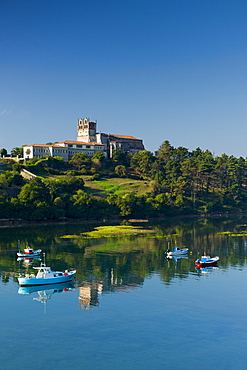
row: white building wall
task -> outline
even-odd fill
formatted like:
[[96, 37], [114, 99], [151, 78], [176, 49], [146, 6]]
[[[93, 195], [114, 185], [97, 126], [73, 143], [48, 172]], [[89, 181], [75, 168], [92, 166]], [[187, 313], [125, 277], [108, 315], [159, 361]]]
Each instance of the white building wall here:
[[69, 144], [59, 143], [54, 146], [42, 145], [32, 145], [24, 147], [24, 154], [23, 156], [25, 160], [33, 158], [40, 158], [44, 156], [62, 157], [64, 161], [68, 161], [72, 158], [74, 154], [79, 153], [83, 153], [87, 154], [90, 159], [94, 154], [99, 151], [103, 153], [106, 158], [106, 153], [104, 152], [104, 148], [102, 145], [98, 145], [76, 144]]

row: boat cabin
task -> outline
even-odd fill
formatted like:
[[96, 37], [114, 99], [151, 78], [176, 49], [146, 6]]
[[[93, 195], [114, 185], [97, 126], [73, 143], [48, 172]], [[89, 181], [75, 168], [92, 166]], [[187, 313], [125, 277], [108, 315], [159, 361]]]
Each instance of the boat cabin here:
[[63, 273], [64, 272], [52, 271], [50, 267], [48, 267], [43, 264], [42, 263], [40, 267], [33, 267], [34, 269], [38, 269], [38, 274], [37, 272], [36, 278], [52, 278], [57, 277], [64, 276], [68, 275], [67, 271]]
[[41, 267], [34, 267], [34, 268], [38, 269], [38, 274], [37, 272], [36, 278], [49, 278], [54, 277], [54, 276], [53, 272], [52, 272], [50, 267], [47, 267], [43, 265], [39, 266]]
[[24, 250], [24, 253], [27, 254], [33, 254], [34, 252], [32, 248], [28, 247], [27, 246]]
[[204, 263], [208, 261], [209, 257], [207, 256], [202, 256], [201, 258], [201, 262]]

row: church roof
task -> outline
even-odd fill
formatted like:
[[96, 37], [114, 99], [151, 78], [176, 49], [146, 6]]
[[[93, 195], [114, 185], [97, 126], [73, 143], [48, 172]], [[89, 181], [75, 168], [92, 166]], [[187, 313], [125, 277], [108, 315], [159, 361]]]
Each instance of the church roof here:
[[121, 139], [121, 138], [124, 139], [138, 140], [141, 141], [141, 139], [136, 138], [132, 136], [121, 135], [111, 134], [102, 133], [102, 135], [114, 137]]
[[55, 144], [35, 144], [27, 145], [23, 145], [23, 147], [28, 147], [32, 146], [36, 147], [34, 146], [43, 147], [52, 147], [50, 146], [54, 147], [58, 147], [61, 148], [61, 145], [58, 145], [57, 143]]
[[76, 141], [72, 141], [67, 140], [63, 141], [56, 144], [77, 144], [92, 145], [103, 146], [105, 145], [95, 142], [90, 142]]

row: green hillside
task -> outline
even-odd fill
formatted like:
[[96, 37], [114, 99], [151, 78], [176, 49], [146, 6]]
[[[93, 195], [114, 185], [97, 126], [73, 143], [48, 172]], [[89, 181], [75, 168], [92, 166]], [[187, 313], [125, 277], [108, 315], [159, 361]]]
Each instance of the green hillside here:
[[215, 157], [208, 149], [204, 151], [199, 148], [191, 152], [186, 148], [181, 147], [175, 148], [166, 140], [155, 155], [148, 151], [142, 151], [131, 155], [115, 150], [112, 159], [107, 159], [100, 153], [96, 153], [91, 159], [84, 153], [76, 153], [69, 162], [65, 162], [59, 157], [49, 157], [28, 160], [22, 163], [10, 162], [5, 166], [1, 165], [0, 180], [0, 218], [47, 219], [72, 218], [91, 219], [122, 218], [154, 218], [185, 214], [201, 214], [235, 212], [245, 212], [247, 208], [247, 160], [241, 157], [237, 158], [224, 154]]
[[111, 178], [104, 178], [99, 181], [92, 181], [89, 179], [84, 178], [85, 188], [84, 190], [89, 194], [102, 197], [106, 197], [112, 194], [119, 195], [123, 195], [127, 193], [133, 193], [137, 195], [143, 195], [151, 191], [150, 185], [150, 181], [138, 180], [133, 179]]

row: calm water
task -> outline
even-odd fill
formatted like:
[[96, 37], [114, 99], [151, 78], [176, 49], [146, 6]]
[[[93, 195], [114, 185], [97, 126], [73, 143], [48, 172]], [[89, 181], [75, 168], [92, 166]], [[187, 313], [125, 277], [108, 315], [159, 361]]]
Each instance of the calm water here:
[[[158, 235], [138, 236], [93, 240], [63, 239], [59, 236], [77, 234], [96, 225], [61, 225], [0, 229], [0, 271], [1, 277], [0, 290], [1, 298], [0, 313], [1, 329], [0, 333], [1, 343], [0, 349], [1, 369], [113, 369], [191, 369], [195, 367], [202, 369], [216, 368], [221, 369], [246, 369], [247, 329], [247, 269], [246, 265], [247, 247], [247, 220], [246, 219], [184, 220], [141, 225], [158, 231]], [[18, 238], [23, 248], [27, 242], [34, 249], [42, 248], [46, 255], [46, 263], [54, 269], [77, 268], [76, 283], [39, 288], [19, 288], [16, 277], [20, 271], [31, 271], [33, 266], [40, 265], [38, 260], [29, 265], [15, 260]], [[205, 252], [220, 256], [219, 267], [203, 271], [195, 269], [194, 262], [198, 255]], [[179, 260], [166, 260], [164, 253], [168, 246], [180, 245], [190, 249], [189, 257]]]

